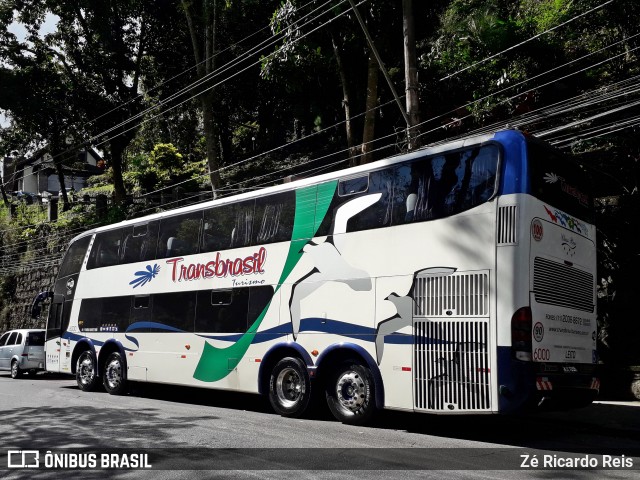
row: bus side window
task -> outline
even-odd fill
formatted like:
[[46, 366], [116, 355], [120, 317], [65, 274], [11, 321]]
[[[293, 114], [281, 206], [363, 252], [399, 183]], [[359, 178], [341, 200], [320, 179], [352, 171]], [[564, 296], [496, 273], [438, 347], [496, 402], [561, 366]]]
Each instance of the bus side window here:
[[176, 329], [180, 331], [190, 332], [194, 332], [194, 317], [196, 306], [196, 292], [192, 291], [188, 292], [176, 292], [153, 295], [152, 321], [163, 325], [170, 328], [163, 328], [159, 327], [153, 330], [161, 333], [170, 332]]
[[254, 221], [254, 200], [249, 200], [244, 202], [233, 204], [220, 206], [209, 209], [204, 212], [204, 225], [201, 243], [201, 253], [218, 251], [247, 246], [251, 244]]
[[87, 269], [99, 268], [116, 265], [120, 263], [120, 259], [122, 243], [122, 229], [117, 229], [97, 234], [89, 258], [87, 265]]
[[197, 297], [196, 320], [196, 332], [223, 333], [244, 333], [247, 329], [247, 317], [249, 302], [249, 288], [237, 288], [232, 290], [228, 289], [199, 291]]
[[256, 236], [253, 244], [257, 245], [287, 241], [291, 240], [295, 213], [295, 192], [292, 191], [260, 198], [256, 200], [256, 209], [255, 213], [256, 223]]
[[189, 255], [194, 254], [198, 252], [198, 241], [200, 234], [200, 227], [202, 219], [202, 212], [196, 212], [167, 218], [162, 220], [160, 224], [160, 229], [157, 246], [157, 259]]
[[155, 258], [156, 252], [158, 226], [159, 222], [155, 221], [144, 224], [136, 225], [125, 229], [122, 252], [122, 263], [132, 263], [151, 260]]

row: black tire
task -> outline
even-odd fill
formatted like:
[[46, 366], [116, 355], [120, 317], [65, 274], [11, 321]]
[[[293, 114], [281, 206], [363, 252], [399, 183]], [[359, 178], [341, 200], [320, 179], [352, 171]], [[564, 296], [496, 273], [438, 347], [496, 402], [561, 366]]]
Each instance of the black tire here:
[[357, 425], [362, 425], [370, 421], [376, 411], [375, 386], [373, 377], [369, 368], [355, 361], [351, 361], [340, 364], [330, 375], [325, 388], [328, 407], [336, 419], [346, 424]]
[[95, 358], [91, 351], [87, 350], [80, 354], [76, 366], [76, 379], [79, 389], [87, 392], [96, 390], [100, 380], [97, 374], [97, 366]]
[[107, 358], [103, 370], [103, 386], [108, 393], [114, 395], [120, 395], [125, 393], [127, 386], [126, 373], [123, 359], [119, 352], [112, 352]]
[[18, 361], [14, 359], [11, 363], [11, 378], [13, 379], [17, 379], [21, 377], [23, 372], [22, 371], [19, 367]]
[[269, 400], [274, 410], [279, 414], [283, 416], [297, 418], [302, 416], [307, 410], [310, 404], [311, 396], [311, 383], [307, 368], [304, 362], [298, 358], [292, 357], [286, 357], [278, 362], [274, 367], [271, 373], [269, 387]]

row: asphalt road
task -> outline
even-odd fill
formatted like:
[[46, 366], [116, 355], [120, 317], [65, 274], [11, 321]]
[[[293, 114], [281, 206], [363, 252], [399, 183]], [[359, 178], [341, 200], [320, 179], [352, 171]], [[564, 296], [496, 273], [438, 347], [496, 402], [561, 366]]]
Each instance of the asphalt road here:
[[[272, 413], [265, 398], [253, 395], [168, 386], [134, 385], [131, 394], [117, 397], [102, 392], [82, 393], [72, 377], [43, 374], [13, 381], [4, 371], [0, 376], [0, 478], [124, 478], [138, 479], [199, 478], [502, 478], [557, 478], [637, 478], [640, 467], [640, 402], [599, 402], [580, 410], [514, 417], [490, 416], [436, 416], [386, 411], [367, 427], [352, 427], [337, 422], [324, 410], [307, 419], [286, 419]], [[10, 450], [38, 451], [40, 469], [7, 469]], [[99, 467], [103, 454], [115, 455], [111, 469], [92, 469], [91, 459]], [[131, 468], [138, 459], [152, 465], [151, 469]], [[72, 457], [85, 468], [70, 470], [55, 467], [74, 466]], [[25, 465], [35, 460], [26, 453]], [[580, 462], [592, 462], [588, 468], [581, 468]], [[20, 458], [12, 457], [12, 465], [19, 464]]]

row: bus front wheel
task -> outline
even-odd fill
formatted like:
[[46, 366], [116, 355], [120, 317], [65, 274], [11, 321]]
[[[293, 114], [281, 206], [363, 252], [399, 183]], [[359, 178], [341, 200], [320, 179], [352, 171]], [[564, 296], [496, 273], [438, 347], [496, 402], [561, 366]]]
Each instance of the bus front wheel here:
[[125, 392], [126, 388], [126, 380], [125, 376], [124, 363], [119, 352], [112, 352], [108, 357], [103, 370], [103, 384], [106, 391], [110, 394], [115, 395], [119, 395]]
[[99, 383], [99, 378], [97, 374], [95, 358], [91, 352], [87, 350], [79, 356], [76, 366], [76, 379], [78, 387], [83, 391], [91, 391], [95, 390]]
[[270, 402], [274, 410], [279, 414], [286, 417], [299, 417], [303, 415], [309, 406], [311, 395], [311, 387], [310, 378], [306, 366], [303, 361], [298, 358], [292, 357], [286, 357], [278, 362], [274, 367], [270, 375], [269, 398]]
[[336, 419], [346, 424], [357, 425], [363, 425], [371, 419], [376, 410], [374, 381], [370, 369], [354, 361], [341, 363], [332, 373], [326, 384], [326, 396], [328, 407]]

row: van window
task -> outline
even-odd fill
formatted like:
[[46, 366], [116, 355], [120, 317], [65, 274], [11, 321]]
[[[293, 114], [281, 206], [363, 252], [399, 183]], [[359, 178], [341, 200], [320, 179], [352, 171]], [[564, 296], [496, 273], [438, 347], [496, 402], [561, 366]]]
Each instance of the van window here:
[[1, 336], [0, 338], [0, 347], [4, 346], [6, 343], [9, 337], [11, 332], [8, 332]]
[[27, 340], [27, 344], [31, 346], [44, 346], [45, 341], [45, 337], [44, 332], [29, 332], [28, 335]]
[[8, 346], [16, 344], [17, 332], [12, 332], [11, 335], [8, 340], [7, 343]]

